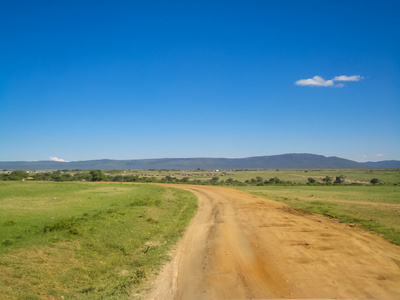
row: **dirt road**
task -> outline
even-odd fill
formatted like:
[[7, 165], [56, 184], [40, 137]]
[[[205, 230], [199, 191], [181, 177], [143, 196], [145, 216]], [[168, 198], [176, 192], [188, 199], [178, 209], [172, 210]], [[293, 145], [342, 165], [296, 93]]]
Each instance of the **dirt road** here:
[[199, 199], [199, 211], [173, 253], [173, 259], [164, 268], [154, 283], [154, 290], [145, 298], [150, 299], [335, 299], [400, 299], [400, 248], [384, 240], [378, 236], [322, 216], [310, 215], [280, 203], [253, 196], [236, 190], [218, 187], [177, 185], [177, 187], [193, 192]]

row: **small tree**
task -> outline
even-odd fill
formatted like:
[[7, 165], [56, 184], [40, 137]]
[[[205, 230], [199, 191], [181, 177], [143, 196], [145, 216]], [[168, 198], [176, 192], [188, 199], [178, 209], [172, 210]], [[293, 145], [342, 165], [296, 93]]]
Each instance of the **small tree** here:
[[163, 180], [164, 181], [169, 182], [173, 182], [175, 178], [170, 176], [171, 175], [168, 175], [164, 177]]
[[379, 181], [377, 178], [374, 178], [370, 180], [370, 183], [374, 185], [380, 182]]
[[258, 176], [257, 175], [256, 179], [258, 183], [262, 183], [264, 181], [262, 177]]
[[115, 182], [122, 182], [124, 181], [124, 177], [121, 175], [117, 175], [113, 177], [112, 181]]
[[61, 171], [57, 170], [58, 171], [54, 171], [51, 176], [52, 180], [57, 181], [55, 182], [59, 182], [63, 181], [61, 175]]
[[[275, 176], [273, 179], [274, 183], [278, 184], [282, 182], [281, 181], [278, 177]], [[271, 182], [271, 179], [270, 180]]]
[[9, 174], [7, 179], [5, 180], [11, 180], [16, 181], [21, 180], [28, 177], [29, 176], [27, 172], [22, 170], [17, 170], [13, 171]]
[[317, 181], [315, 179], [310, 177], [309, 179], [308, 177], [308, 183], [313, 184]]
[[215, 177], [217, 176], [213, 177], [212, 178], [210, 181], [211, 184], [217, 184], [219, 180], [219, 177]]
[[181, 182], [186, 183], [188, 183], [190, 178], [188, 177], [183, 177], [181, 180]]
[[342, 174], [341, 176], [337, 176], [334, 182], [335, 184], [339, 184], [344, 182], [344, 177]]
[[91, 177], [90, 181], [107, 181], [108, 179], [107, 175], [106, 175], [100, 170], [91, 170], [89, 173]]
[[328, 176], [327, 176], [321, 180], [323, 181], [323, 182], [327, 184], [330, 184], [332, 182], [332, 178]]

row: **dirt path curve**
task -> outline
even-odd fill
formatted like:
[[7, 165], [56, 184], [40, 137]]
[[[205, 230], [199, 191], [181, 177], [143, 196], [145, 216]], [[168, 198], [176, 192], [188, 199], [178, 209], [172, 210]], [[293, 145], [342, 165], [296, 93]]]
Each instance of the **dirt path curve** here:
[[164, 268], [154, 283], [154, 290], [144, 298], [152, 299], [310, 299], [400, 299], [400, 247], [394, 245], [373, 234], [321, 216], [307, 214], [283, 204], [247, 194], [236, 190], [218, 187], [200, 186], [169, 185], [193, 192], [199, 199], [199, 210], [181, 241], [177, 245], [171, 261]]

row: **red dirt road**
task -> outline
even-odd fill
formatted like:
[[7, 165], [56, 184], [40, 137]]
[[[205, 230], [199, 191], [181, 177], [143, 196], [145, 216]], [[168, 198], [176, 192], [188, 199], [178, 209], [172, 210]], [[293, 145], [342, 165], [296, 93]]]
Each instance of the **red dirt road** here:
[[322, 216], [307, 214], [283, 204], [254, 196], [236, 190], [218, 187], [200, 186], [170, 185], [191, 191], [199, 198], [199, 210], [181, 241], [177, 245], [171, 260], [164, 268], [154, 283], [153, 291], [144, 298], [148, 299], [337, 299], [400, 299], [400, 247], [388, 242], [376, 235]]

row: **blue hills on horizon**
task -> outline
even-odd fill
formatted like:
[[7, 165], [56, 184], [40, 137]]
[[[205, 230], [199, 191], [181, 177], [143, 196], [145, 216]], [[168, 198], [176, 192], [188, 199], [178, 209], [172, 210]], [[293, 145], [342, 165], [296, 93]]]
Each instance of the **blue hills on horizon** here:
[[151, 159], [117, 160], [105, 159], [67, 162], [45, 161], [4, 161], [0, 162], [0, 169], [13, 170], [54, 170], [75, 169], [88, 170], [92, 169], [111, 170], [134, 170], [163, 169], [188, 170], [205, 169], [203, 170], [224, 169], [301, 169], [324, 168], [332, 168], [336, 169], [345, 168], [400, 168], [400, 160], [391, 160], [375, 162], [369, 162], [361, 163], [350, 160], [337, 157], [327, 157], [322, 155], [310, 154], [294, 154], [286, 154], [266, 156], [260, 156], [244, 158], [173, 158]]

